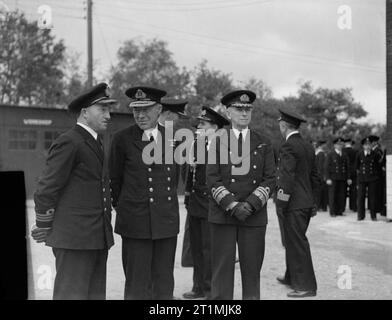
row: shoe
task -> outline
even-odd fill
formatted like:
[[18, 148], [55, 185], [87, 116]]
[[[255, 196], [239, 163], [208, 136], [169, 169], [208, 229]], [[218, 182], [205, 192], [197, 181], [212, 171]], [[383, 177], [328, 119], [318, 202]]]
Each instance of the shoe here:
[[206, 297], [202, 292], [198, 292], [191, 291], [187, 292], [183, 294], [183, 298], [188, 299], [197, 299], [206, 298]]
[[357, 218], [357, 221], [361, 221], [365, 219], [363, 218]]
[[295, 290], [293, 291], [288, 293], [287, 296], [287, 297], [292, 298], [300, 298], [316, 296], [316, 291], [299, 291]]
[[287, 281], [285, 277], [277, 277], [276, 279], [280, 284], [289, 286], [292, 284], [288, 281]]
[[374, 221], [377, 221], [377, 218], [373, 218], [370, 220]]

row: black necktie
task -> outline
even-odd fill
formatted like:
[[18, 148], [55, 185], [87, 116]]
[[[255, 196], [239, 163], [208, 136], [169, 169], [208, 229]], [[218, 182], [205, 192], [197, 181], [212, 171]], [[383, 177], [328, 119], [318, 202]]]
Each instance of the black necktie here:
[[154, 141], [154, 137], [151, 133], [150, 137], [149, 141], [150, 139], [150, 142], [152, 142]]
[[103, 141], [102, 137], [99, 135], [97, 137], [97, 141], [101, 151], [104, 152]]
[[243, 139], [242, 132], [239, 133], [238, 142], [238, 156], [241, 157], [242, 155], [242, 147]]

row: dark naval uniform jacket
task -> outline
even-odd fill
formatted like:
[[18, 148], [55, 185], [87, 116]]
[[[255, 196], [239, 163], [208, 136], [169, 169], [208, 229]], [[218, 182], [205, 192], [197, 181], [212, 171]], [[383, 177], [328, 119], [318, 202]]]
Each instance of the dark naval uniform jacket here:
[[[213, 223], [222, 224], [229, 224], [247, 226], [265, 226], [267, 223], [267, 210], [265, 204], [274, 191], [275, 185], [275, 161], [272, 146], [269, 139], [250, 128], [246, 136], [250, 145], [250, 150], [242, 156], [250, 161], [249, 171], [243, 175], [233, 175], [232, 168], [239, 165], [231, 155], [232, 154], [230, 141], [237, 143], [237, 139], [231, 129], [224, 129], [227, 139], [220, 136], [212, 140], [208, 155], [213, 154], [217, 160], [213, 163], [209, 160], [207, 167], [207, 183], [212, 199], [209, 203], [209, 221]], [[241, 202], [246, 201], [256, 210], [243, 222], [240, 221], [226, 211], [228, 205], [235, 201]]]
[[377, 168], [380, 158], [379, 154], [371, 150], [368, 155], [365, 156], [365, 151], [360, 151], [362, 152], [358, 152], [355, 163], [355, 167], [357, 174], [357, 179], [359, 183], [364, 182], [368, 182], [375, 181], [379, 178]]
[[285, 211], [290, 211], [300, 209], [315, 208], [316, 204], [315, 202], [319, 195], [319, 191], [321, 180], [316, 167], [315, 156], [313, 147], [308, 143], [303, 140], [299, 133], [295, 133], [289, 137], [285, 143], [281, 147], [278, 161], [277, 174], [277, 204], [285, 209]]
[[90, 133], [80, 126], [76, 126], [57, 138], [50, 148], [45, 170], [39, 179], [37, 189], [34, 195], [35, 206], [38, 227], [52, 227], [52, 232], [47, 236], [46, 244], [54, 248], [71, 249], [109, 249], [114, 243], [111, 222], [111, 208], [109, 180], [107, 170], [103, 170], [104, 155], [98, 143]]
[[[142, 140], [143, 131], [137, 125], [133, 125], [116, 133], [113, 138], [110, 161], [110, 173], [113, 203], [117, 213], [115, 227], [115, 232], [125, 237], [140, 239], [162, 239], [176, 236], [179, 231], [179, 208], [177, 190], [179, 167], [171, 157], [172, 163], [165, 164], [165, 144], [169, 144], [174, 149], [173, 141], [161, 141], [156, 143], [162, 143], [162, 163], [144, 164], [142, 155], [143, 149], [151, 142]], [[164, 128], [158, 124], [158, 129], [163, 140], [165, 137]]]
[[[185, 188], [185, 192], [189, 197], [188, 213], [193, 216], [203, 218], [208, 218], [208, 214], [209, 202], [210, 194], [207, 186], [206, 177], [206, 170], [208, 158], [207, 153], [207, 145], [203, 140], [204, 155], [204, 159], [199, 159], [200, 164], [196, 162], [188, 165], [187, 175]], [[196, 157], [197, 153], [197, 146], [199, 145], [195, 139], [193, 150], [193, 155], [194, 161], [197, 161]]]
[[348, 156], [343, 151], [341, 156], [333, 149], [327, 156], [325, 164], [325, 174], [326, 180], [330, 179], [333, 180], [344, 181], [350, 178], [350, 171], [351, 173], [350, 162]]

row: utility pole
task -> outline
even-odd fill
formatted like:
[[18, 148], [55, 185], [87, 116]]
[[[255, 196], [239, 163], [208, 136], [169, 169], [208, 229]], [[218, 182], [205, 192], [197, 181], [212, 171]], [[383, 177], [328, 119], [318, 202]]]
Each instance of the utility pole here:
[[88, 87], [92, 87], [93, 83], [93, 57], [92, 36], [92, 0], [87, 0], [87, 54], [88, 52], [87, 61], [87, 85]]
[[387, 147], [386, 164], [387, 186], [387, 205], [386, 210], [388, 219], [392, 219], [392, 0], [386, 0], [386, 62], [387, 104]]

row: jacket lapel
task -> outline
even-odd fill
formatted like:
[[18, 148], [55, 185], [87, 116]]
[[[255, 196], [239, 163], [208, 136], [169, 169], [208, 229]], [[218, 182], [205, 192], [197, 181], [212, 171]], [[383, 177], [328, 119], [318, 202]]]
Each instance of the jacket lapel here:
[[102, 151], [98, 145], [97, 141], [92, 137], [90, 133], [85, 130], [85, 129], [78, 125], [76, 125], [74, 129], [83, 137], [86, 143], [96, 155], [98, 158], [101, 164], [103, 164], [103, 161], [104, 155]]
[[143, 151], [144, 147], [150, 142], [148, 140], [144, 141], [142, 140], [143, 136], [143, 130], [141, 130], [136, 124], [133, 131], [133, 138], [132, 140], [137, 149], [138, 149], [141, 151]]

